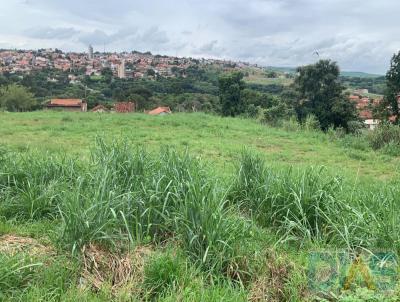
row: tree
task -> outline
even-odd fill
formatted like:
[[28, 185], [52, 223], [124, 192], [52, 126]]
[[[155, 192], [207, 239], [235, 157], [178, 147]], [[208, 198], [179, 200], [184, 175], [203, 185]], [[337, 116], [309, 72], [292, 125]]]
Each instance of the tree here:
[[391, 115], [394, 115], [396, 119], [395, 121], [398, 125], [399, 121], [399, 116], [400, 110], [398, 102], [398, 97], [400, 93], [400, 50], [398, 53], [392, 56], [390, 68], [386, 75], [386, 85], [387, 87], [385, 92], [384, 99], [381, 106], [380, 105], [382, 116], [383, 114], [386, 118]]
[[107, 67], [101, 70], [101, 74], [103, 77], [104, 82], [108, 84], [110, 84], [112, 81], [113, 76], [113, 72], [112, 72], [111, 68]]
[[154, 77], [156, 74], [155, 70], [150, 68], [149, 70], [148, 68], [146, 72], [147, 76], [152, 77]]
[[32, 109], [37, 103], [35, 99], [33, 94], [24, 87], [17, 84], [11, 84], [0, 88], [0, 107], [8, 111], [26, 111]]
[[322, 130], [327, 130], [330, 126], [348, 128], [348, 122], [357, 119], [356, 108], [354, 103], [350, 102], [344, 92], [344, 88], [339, 81], [340, 70], [337, 64], [329, 60], [320, 60], [319, 62], [306, 66], [297, 68], [298, 74], [294, 82], [294, 90], [296, 93], [296, 98], [294, 103], [294, 107], [299, 120], [303, 122], [309, 114], [315, 115], [319, 122]]
[[222, 114], [225, 116], [235, 116], [241, 114], [245, 112], [245, 106], [244, 102], [242, 98], [242, 92], [245, 88], [245, 84], [243, 80], [243, 74], [239, 72], [234, 72], [234, 73], [222, 76], [219, 79], [219, 96], [222, 108]]

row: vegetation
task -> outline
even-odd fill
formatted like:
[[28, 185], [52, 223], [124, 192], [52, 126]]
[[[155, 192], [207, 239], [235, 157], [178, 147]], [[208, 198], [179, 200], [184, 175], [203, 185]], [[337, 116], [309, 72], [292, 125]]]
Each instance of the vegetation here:
[[400, 52], [392, 56], [390, 68], [387, 73], [386, 78], [386, 86], [387, 86], [384, 99], [380, 107], [381, 115], [383, 118], [387, 118], [390, 116], [395, 116], [395, 122], [398, 123], [399, 116], [400, 110], [398, 102], [398, 97], [400, 93]]
[[[350, 250], [384, 248], [398, 253], [400, 249], [398, 210], [398, 183], [398, 158], [371, 149], [368, 145], [362, 148], [357, 135], [342, 135], [332, 129], [325, 134], [314, 127], [312, 120], [301, 126], [295, 121], [287, 128], [272, 128], [247, 119], [213, 117], [205, 114], [175, 114], [171, 116], [155, 117], [139, 114], [125, 115], [48, 112], [29, 113], [1, 113], [0, 135], [3, 139], [0, 155], [0, 272], [1, 299], [5, 301], [136, 301], [199, 301], [247, 301], [305, 301], [314, 299], [317, 293], [306, 291], [308, 283], [305, 268], [308, 253], [319, 247]], [[378, 301], [383, 295], [357, 290], [353, 292], [336, 293], [336, 301], [357, 301], [367, 296]], [[27, 146], [25, 134], [33, 138]], [[10, 134], [6, 133], [14, 124], [16, 129]]]
[[222, 114], [225, 116], [235, 116], [244, 113], [245, 109], [244, 103], [242, 99], [242, 92], [245, 87], [243, 80], [243, 73], [234, 73], [229, 75], [224, 76], [219, 79], [219, 90], [220, 100], [222, 108]]
[[308, 115], [313, 114], [318, 120], [322, 130], [327, 130], [330, 126], [341, 127], [348, 129], [348, 122], [357, 119], [355, 104], [349, 102], [347, 96], [343, 94], [344, 88], [339, 81], [339, 76], [340, 72], [337, 64], [328, 60], [321, 60], [315, 64], [298, 68], [299, 76], [295, 79], [294, 86], [297, 94], [294, 107], [296, 111], [299, 120], [303, 121]]
[[27, 89], [22, 86], [16, 84], [12, 84], [7, 86], [1, 87], [0, 85], [0, 109], [11, 111], [28, 111], [34, 108], [36, 104], [36, 101], [33, 94], [28, 91]]

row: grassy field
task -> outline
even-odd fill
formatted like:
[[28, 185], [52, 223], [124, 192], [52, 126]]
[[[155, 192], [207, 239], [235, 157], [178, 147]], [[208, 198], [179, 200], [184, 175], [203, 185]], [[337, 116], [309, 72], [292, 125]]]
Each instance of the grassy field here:
[[218, 168], [220, 173], [232, 171], [236, 159], [244, 147], [259, 151], [267, 162], [273, 165], [289, 165], [298, 166], [323, 165], [334, 172], [367, 179], [389, 179], [398, 175], [400, 162], [398, 158], [386, 156], [378, 152], [345, 148], [321, 133], [288, 132], [282, 129], [266, 127], [253, 120], [224, 118], [202, 114], [175, 114], [170, 116], [156, 117], [140, 114], [127, 115], [80, 113], [62, 113], [37, 112], [33, 113], [0, 113], [0, 143], [16, 150], [37, 149], [50, 152], [65, 152], [76, 155], [85, 156], [97, 136], [112, 139], [122, 138], [134, 144], [141, 145], [151, 150], [155, 150], [164, 145], [172, 146], [179, 150], [189, 149], [191, 153], [213, 162]]
[[248, 83], [266, 85], [271, 85], [273, 84], [287, 86], [293, 83], [293, 80], [288, 78], [284, 77], [283, 72], [279, 73], [279, 77], [275, 78], [269, 78], [266, 76], [264, 71], [256, 69], [247, 69], [249, 70], [245, 70], [249, 74], [243, 79]]
[[[310, 254], [317, 250], [374, 251], [377, 247], [398, 254], [400, 250], [399, 191], [399, 159], [363, 145], [354, 138], [337, 139], [317, 131], [288, 131], [263, 125], [254, 120], [218, 117], [204, 114], [176, 114], [162, 116], [51, 112], [0, 113], [0, 301], [315, 301], [317, 296], [333, 301], [397, 301], [364, 288], [370, 286], [359, 280], [348, 291], [319, 293], [311, 290], [307, 270]], [[386, 273], [385, 281], [392, 280], [391, 295], [397, 291], [397, 278]]]

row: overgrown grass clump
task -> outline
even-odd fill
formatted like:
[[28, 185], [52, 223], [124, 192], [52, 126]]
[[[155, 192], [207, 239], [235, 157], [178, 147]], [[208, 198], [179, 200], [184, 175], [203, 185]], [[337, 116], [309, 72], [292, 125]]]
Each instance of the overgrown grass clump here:
[[267, 165], [259, 155], [249, 151], [244, 151], [241, 156], [236, 175], [229, 194], [230, 203], [238, 205], [241, 210], [255, 220], [260, 226], [275, 230], [283, 242], [288, 241], [303, 243], [333, 244], [338, 247], [344, 247], [352, 249], [361, 248], [379, 248], [383, 247], [398, 250], [400, 247], [398, 233], [400, 204], [398, 200], [398, 188], [397, 183], [381, 187], [370, 185], [357, 186], [353, 184], [345, 183], [341, 177], [333, 176], [323, 168], [309, 168], [296, 170], [292, 168], [278, 169]]
[[[145, 244], [163, 249], [166, 243], [173, 244], [177, 251], [156, 253], [145, 266], [140, 297], [153, 300], [161, 299], [172, 300], [179, 295], [193, 301], [204, 295], [213, 299], [240, 300], [248, 294], [255, 282], [268, 282], [282, 272], [282, 276], [278, 283], [281, 288], [267, 292], [281, 295], [288, 292], [300, 299], [304, 289], [289, 289], [291, 274], [295, 274], [294, 265], [272, 265], [267, 252], [274, 246], [286, 247], [329, 246], [354, 250], [382, 247], [400, 252], [399, 190], [396, 183], [379, 186], [350, 183], [322, 167], [297, 168], [270, 166], [255, 152], [244, 149], [238, 162], [236, 173], [223, 182], [215, 176], [207, 163], [190, 155], [187, 151], [179, 152], [170, 148], [163, 148], [157, 152], [150, 152], [122, 141], [109, 142], [98, 138], [89, 156], [81, 159], [30, 152], [18, 153], [5, 150], [0, 151], [0, 216], [7, 221], [26, 223], [49, 221], [55, 224], [53, 237], [60, 253], [71, 254], [79, 260], [85, 247], [97, 247], [117, 254]], [[0, 261], [4, 264], [0, 271], [0, 286], [5, 295], [40, 284], [39, 279], [33, 277], [35, 266], [14, 257], [0, 255]], [[68, 270], [62, 275], [77, 278], [76, 270]], [[59, 298], [71, 289], [65, 288], [55, 294]], [[30, 295], [41, 295], [37, 287], [35, 291], [27, 290]]]

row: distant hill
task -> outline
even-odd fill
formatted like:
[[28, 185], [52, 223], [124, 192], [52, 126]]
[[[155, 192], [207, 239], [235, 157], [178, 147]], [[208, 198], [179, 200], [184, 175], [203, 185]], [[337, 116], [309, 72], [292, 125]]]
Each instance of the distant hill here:
[[342, 71], [341, 74], [342, 76], [349, 77], [369, 78], [374, 78], [381, 77], [384, 75], [373, 74], [362, 72], [344, 71]]
[[[367, 73], [366, 72], [348, 71], [342, 71], [341, 74], [342, 76], [347, 77], [369, 78], [373, 78], [382, 77], [383, 75]], [[269, 66], [265, 68], [278, 72], [294, 73], [296, 72], [296, 68], [292, 67], [281, 67]]]

